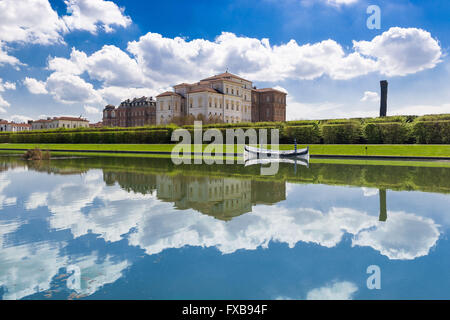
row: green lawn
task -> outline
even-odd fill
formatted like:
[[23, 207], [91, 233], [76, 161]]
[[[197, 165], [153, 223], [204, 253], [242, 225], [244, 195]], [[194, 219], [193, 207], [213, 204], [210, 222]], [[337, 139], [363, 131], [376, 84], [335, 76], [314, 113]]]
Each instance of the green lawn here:
[[[342, 155], [365, 156], [410, 156], [433, 157], [450, 157], [450, 145], [310, 145], [310, 149], [311, 155]], [[155, 151], [170, 152], [174, 145], [166, 144], [0, 144], [0, 149], [31, 149], [37, 147], [44, 150], [71, 150], [75, 151], [79, 150], [102, 151]], [[293, 145], [280, 145], [280, 149], [293, 149]], [[242, 146], [236, 146], [234, 151], [242, 153]], [[304, 148], [304, 145], [299, 145], [299, 148]]]

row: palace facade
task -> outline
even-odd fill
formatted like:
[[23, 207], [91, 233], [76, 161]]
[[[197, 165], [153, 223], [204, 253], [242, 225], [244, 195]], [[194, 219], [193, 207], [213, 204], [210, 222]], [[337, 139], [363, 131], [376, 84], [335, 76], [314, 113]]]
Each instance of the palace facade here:
[[69, 117], [55, 117], [53, 118], [48, 118], [44, 120], [30, 121], [32, 131], [33, 130], [43, 130], [50, 129], [65, 128], [69, 129], [76, 128], [89, 128], [89, 121], [80, 117], [81, 118]]
[[156, 101], [151, 98], [144, 97], [137, 99], [124, 101], [118, 108], [111, 105], [106, 106], [103, 112], [103, 125], [109, 127], [129, 127], [158, 124], [167, 124], [173, 122], [176, 118], [191, 117], [197, 119], [202, 118], [209, 121], [228, 123], [268, 121], [286, 121], [286, 93], [272, 88], [256, 89], [250, 81], [233, 74], [226, 72], [199, 81], [195, 83], [182, 83], [174, 86], [172, 91], [164, 92], [156, 97]]
[[129, 99], [122, 102], [118, 108], [112, 105], [107, 105], [103, 111], [103, 126], [108, 127], [133, 127], [151, 125], [156, 125], [156, 101], [151, 97], [142, 97], [140, 98], [136, 98], [132, 100]]

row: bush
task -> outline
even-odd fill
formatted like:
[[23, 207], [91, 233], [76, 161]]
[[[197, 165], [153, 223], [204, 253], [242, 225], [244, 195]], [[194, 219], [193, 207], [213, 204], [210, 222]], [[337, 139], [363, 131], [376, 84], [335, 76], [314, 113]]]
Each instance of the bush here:
[[291, 126], [287, 126], [284, 131], [282, 137], [283, 142], [293, 143], [295, 138], [299, 144], [315, 144], [320, 142], [320, 132], [319, 128], [317, 124], [313, 125]]
[[413, 136], [415, 136], [417, 143], [422, 144], [450, 144], [450, 120], [445, 121], [419, 121], [414, 124], [413, 131]]
[[23, 157], [26, 160], [48, 160], [50, 159], [50, 155], [49, 151], [46, 151], [44, 152], [38, 148], [33, 149], [29, 150], [23, 155]]
[[364, 130], [364, 135], [368, 143], [375, 144], [401, 144], [411, 142], [411, 133], [410, 129], [408, 125], [402, 122], [386, 123], [376, 122], [378, 123], [369, 123], [365, 125]]
[[361, 125], [356, 122], [348, 122], [341, 124], [326, 124], [322, 125], [322, 130], [323, 142], [326, 144], [351, 144], [360, 142], [361, 138]]
[[169, 130], [132, 131], [124, 131], [121, 130], [117, 131], [77, 132], [27, 133], [28, 134], [14, 133], [0, 135], [0, 142], [5, 143], [56, 143], [79, 144], [140, 144], [144, 143], [153, 144], [161, 144], [170, 143], [171, 133]]

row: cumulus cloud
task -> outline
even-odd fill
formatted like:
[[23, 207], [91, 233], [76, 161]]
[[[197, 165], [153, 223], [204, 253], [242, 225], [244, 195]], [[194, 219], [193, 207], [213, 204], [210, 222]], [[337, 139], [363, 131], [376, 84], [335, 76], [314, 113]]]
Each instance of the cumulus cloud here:
[[100, 103], [103, 101], [101, 97], [94, 88], [92, 84], [88, 83], [79, 76], [60, 72], [55, 72], [47, 79], [46, 86], [47, 91], [51, 93], [57, 101], [64, 103], [73, 103], [77, 102], [92, 103]]
[[23, 65], [17, 58], [8, 54], [4, 45], [1, 40], [0, 42], [0, 66], [6, 65], [7, 64], [18, 67], [19, 66]]
[[327, 4], [334, 5], [334, 6], [349, 5], [353, 4], [358, 2], [360, 0], [325, 0]]
[[379, 100], [379, 96], [377, 92], [365, 91], [363, 97], [361, 99], [362, 102], [372, 102], [377, 101]]
[[30, 93], [35, 94], [47, 94], [48, 92], [46, 88], [46, 84], [44, 81], [40, 81], [33, 78], [26, 77], [24, 81], [23, 82], [25, 86], [26, 86]]
[[88, 106], [84, 106], [84, 109], [86, 113], [90, 114], [97, 115], [102, 113], [103, 112], [98, 109], [94, 107]]
[[225, 31], [213, 41], [198, 39], [188, 41], [182, 38], [166, 38], [156, 33], [149, 33], [143, 36], [137, 41], [130, 42], [127, 50], [134, 55], [146, 74], [151, 74], [157, 81], [170, 82], [185, 80], [191, 81], [229, 68], [239, 74], [252, 80], [267, 81], [277, 81], [289, 79], [302, 79], [310, 80], [325, 76], [335, 79], [345, 80], [375, 72], [391, 76], [401, 76], [432, 68], [439, 62], [442, 54], [439, 44], [427, 31], [414, 28], [392, 28], [370, 41], [354, 41], [354, 51], [346, 53], [341, 45], [330, 39], [315, 43], [299, 45], [295, 40], [279, 45], [271, 45], [268, 39], [258, 39], [239, 36]]
[[128, 27], [131, 23], [131, 19], [123, 13], [123, 9], [118, 7], [114, 2], [101, 0], [66, 0], [65, 2], [67, 6], [67, 11], [70, 15], [63, 17], [63, 19], [69, 29], [83, 30], [96, 34], [100, 26], [105, 32], [113, 32], [113, 26]]
[[[58, 74], [65, 74], [69, 77], [85, 75], [101, 84], [96, 94], [109, 103], [125, 98], [132, 98], [128, 94], [134, 91], [155, 94], [175, 83], [196, 81], [229, 68], [235, 73], [252, 80], [271, 82], [285, 80], [311, 80], [325, 76], [335, 79], [345, 80], [376, 72], [392, 76], [396, 75], [401, 76], [434, 67], [440, 60], [442, 53], [438, 42], [426, 31], [413, 28], [392, 28], [370, 41], [354, 41], [354, 51], [346, 53], [342, 46], [332, 39], [300, 45], [294, 39], [285, 44], [271, 45], [268, 39], [260, 39], [238, 36], [232, 33], [224, 32], [213, 41], [195, 39], [191, 41], [181, 38], [166, 38], [156, 33], [149, 33], [128, 44], [126, 52], [113, 45], [106, 45], [100, 50], [89, 55], [74, 48], [69, 58], [56, 57], [49, 59], [48, 68]], [[416, 58], [418, 46], [420, 55]], [[61, 95], [55, 95], [65, 100]]]
[[8, 117], [8, 120], [11, 121], [19, 123], [25, 123], [30, 120], [34, 120], [33, 119], [27, 116], [19, 115], [12, 115]]
[[7, 42], [18, 41], [30, 43], [44, 44], [45, 45], [63, 41], [61, 34], [68, 30], [63, 21], [59, 18], [57, 13], [53, 10], [48, 0], [4, 0], [0, 2], [0, 40]]
[[318, 288], [312, 290], [307, 293], [307, 300], [351, 300], [354, 294], [357, 292], [358, 288], [354, 283], [346, 281], [341, 282], [334, 282], [333, 284]]
[[16, 84], [13, 82], [7, 82], [9, 81], [4, 82], [3, 79], [0, 78], [0, 92], [4, 92], [6, 90], [15, 90], [16, 88]]
[[92, 33], [96, 33], [100, 27], [107, 32], [113, 31], [113, 27], [128, 27], [131, 23], [131, 19], [123, 14], [123, 10], [117, 6], [114, 2], [102, 0], [65, 0], [68, 15], [61, 17], [58, 14], [52, 7], [48, 0], [2, 0], [0, 3], [0, 41], [11, 42], [15, 41], [45, 45], [64, 42], [63, 38], [64, 34], [74, 30], [84, 30]]
[[430, 33], [422, 29], [394, 27], [380, 35], [375, 37], [372, 41], [354, 41], [353, 43], [355, 50], [365, 56], [374, 58], [380, 73], [389, 76], [402, 76], [419, 72], [420, 71], [433, 68], [441, 61], [442, 51], [438, 41], [433, 38]]

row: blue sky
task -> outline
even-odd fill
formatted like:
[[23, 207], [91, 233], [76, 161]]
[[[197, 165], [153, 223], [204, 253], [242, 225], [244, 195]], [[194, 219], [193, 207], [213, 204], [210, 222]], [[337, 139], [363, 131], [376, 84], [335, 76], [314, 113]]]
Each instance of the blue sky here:
[[[448, 57], [450, 42], [450, 4], [445, 0], [427, 1], [306, 0], [175, 1], [169, 0], [161, 2], [121, 0], [0, 0], [0, 118], [18, 121], [56, 115], [82, 115], [93, 121], [100, 121], [102, 107], [109, 103], [117, 105], [122, 100], [144, 95], [155, 95], [179, 82], [193, 81], [227, 70], [250, 79], [259, 87], [280, 87], [289, 92], [287, 119], [302, 119], [377, 116], [379, 80], [387, 79], [390, 84], [388, 114], [415, 114], [450, 113], [450, 64]], [[366, 22], [369, 16], [366, 12], [368, 5], [378, 5], [381, 10], [381, 29], [367, 29]]]

